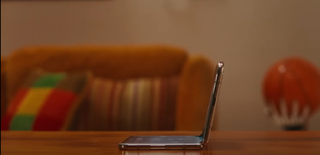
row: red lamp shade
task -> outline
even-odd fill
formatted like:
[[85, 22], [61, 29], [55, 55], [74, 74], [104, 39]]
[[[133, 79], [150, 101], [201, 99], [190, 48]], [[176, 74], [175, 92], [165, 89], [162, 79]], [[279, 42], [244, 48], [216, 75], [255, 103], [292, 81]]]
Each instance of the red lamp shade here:
[[267, 72], [264, 79], [263, 86], [263, 92], [266, 103], [266, 107], [277, 123], [283, 127], [300, 126], [304, 126], [310, 117], [318, 110], [320, 102], [320, 77], [319, 70], [316, 66], [309, 62], [300, 58], [296, 57], [292, 57], [283, 59], [275, 63]]

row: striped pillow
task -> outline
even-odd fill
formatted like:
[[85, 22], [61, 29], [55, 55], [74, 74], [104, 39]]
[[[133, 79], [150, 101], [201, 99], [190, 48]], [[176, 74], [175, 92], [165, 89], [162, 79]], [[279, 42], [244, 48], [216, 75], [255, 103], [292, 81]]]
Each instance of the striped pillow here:
[[178, 78], [174, 77], [172, 78], [139, 79], [122, 81], [116, 81], [100, 79], [95, 79], [88, 97], [88, 102], [81, 109], [77, 125], [78, 130], [87, 131], [119, 131], [164, 130], [175, 130], [175, 124], [176, 94], [177, 92]]
[[65, 73], [45, 73], [41, 71], [34, 71], [26, 80], [21, 88], [20, 88], [10, 104], [6, 113], [1, 122], [1, 130], [14, 130], [37, 131], [52, 131], [67, 130], [72, 117], [81, 100], [89, 81], [89, 74], [85, 73], [73, 73], [69, 74]]

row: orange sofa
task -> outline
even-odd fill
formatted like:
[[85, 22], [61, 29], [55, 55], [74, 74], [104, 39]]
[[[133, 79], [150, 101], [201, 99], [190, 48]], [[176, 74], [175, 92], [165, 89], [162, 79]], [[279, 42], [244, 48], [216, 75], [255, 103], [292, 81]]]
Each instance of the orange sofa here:
[[[187, 51], [181, 48], [163, 45], [127, 45], [125, 46], [72, 46], [68, 47], [60, 46], [49, 46], [27, 47], [16, 50], [6, 57], [1, 59], [1, 115], [3, 115], [8, 105], [24, 79], [33, 68], [41, 68], [50, 71], [91, 71], [95, 77], [118, 80], [123, 79], [146, 78], [179, 76], [179, 84], [177, 90], [177, 99], [175, 115], [175, 130], [179, 130], [198, 131], [202, 130], [207, 107], [210, 96], [212, 83], [214, 78], [214, 64], [203, 56], [190, 56]], [[213, 129], [216, 129], [217, 119], [215, 121]]]

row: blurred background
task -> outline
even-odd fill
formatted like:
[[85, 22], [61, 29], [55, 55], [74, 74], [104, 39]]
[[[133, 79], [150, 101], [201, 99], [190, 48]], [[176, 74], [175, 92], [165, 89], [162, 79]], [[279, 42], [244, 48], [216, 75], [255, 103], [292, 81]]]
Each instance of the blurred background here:
[[[279, 130], [274, 121], [263, 113], [264, 103], [262, 92], [262, 80], [269, 67], [278, 60], [288, 56], [299, 56], [320, 67], [320, 45], [319, 41], [320, 35], [320, 0], [199, 0], [124, 0], [52, 1], [32, 1], [26, 2], [10, 0], [1, 1], [1, 55], [5, 56], [17, 49], [24, 46], [43, 45], [69, 45], [88, 44], [92, 45], [125, 44], [166, 44], [183, 47], [191, 54], [201, 54], [215, 61], [224, 61], [226, 65], [225, 75], [218, 107], [219, 114], [217, 130]], [[311, 119], [309, 130], [320, 130], [320, 112]]]

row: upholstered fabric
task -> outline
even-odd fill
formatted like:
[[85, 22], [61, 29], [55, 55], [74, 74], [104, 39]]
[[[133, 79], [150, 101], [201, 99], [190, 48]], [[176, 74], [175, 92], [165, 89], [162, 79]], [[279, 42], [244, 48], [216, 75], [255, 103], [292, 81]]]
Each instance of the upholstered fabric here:
[[73, 117], [75, 110], [83, 98], [85, 90], [88, 89], [90, 75], [87, 73], [44, 73], [40, 71], [34, 71], [25, 79], [22, 87], [17, 92], [1, 122], [1, 130], [14, 130], [37, 131], [54, 131], [65, 130], [68, 128], [71, 117]]
[[[120, 46], [76, 46], [72, 47], [54, 46], [30, 47], [19, 49], [8, 56], [6, 67], [7, 84], [4, 94], [7, 94], [8, 99], [12, 98], [22, 84], [21, 81], [36, 67], [40, 67], [50, 71], [92, 71], [95, 77], [112, 80], [121, 80], [141, 78], [157, 78], [155, 77], [167, 78], [178, 75], [179, 79], [175, 116], [175, 130], [191, 130], [198, 131], [202, 130], [205, 116], [210, 95], [214, 72], [214, 66], [211, 61], [201, 55], [199, 56], [188, 55], [187, 51], [183, 49], [170, 46], [154, 45], [126, 45]], [[215, 124], [218, 119], [214, 118]]]
[[99, 130], [104, 131], [132, 131], [165, 130], [175, 130], [175, 124], [176, 98], [178, 83], [178, 77], [173, 77], [171, 78], [152, 78], [148, 79], [146, 78], [122, 80], [118, 80], [116, 81], [96, 78], [93, 82], [90, 92], [87, 99], [88, 99], [79, 112], [83, 114], [78, 117], [76, 130], [89, 131], [95, 131]]
[[40, 67], [48, 71], [79, 71], [90, 70], [94, 76], [111, 79], [120, 79], [146, 77], [166, 77], [180, 74], [182, 66], [187, 58], [187, 54], [185, 50], [178, 48], [167, 46], [157, 45], [159, 46], [138, 46], [108, 46], [104, 47], [94, 46], [59, 47], [35, 47], [23, 48], [14, 52], [13, 54], [8, 57], [7, 67], [8, 71], [8, 95], [10, 99], [17, 90], [21, 84], [21, 80], [31, 71], [36, 67]]
[[1, 119], [4, 114], [7, 107], [7, 96], [6, 91], [7, 93], [6, 88], [7, 83], [6, 81], [7, 77], [6, 76], [6, 58], [2, 57], [1, 58]]
[[[215, 73], [215, 69], [213, 63], [209, 60], [201, 56], [194, 56], [190, 58], [185, 64], [182, 71], [179, 83], [177, 99], [177, 107], [179, 108], [176, 113], [177, 117], [176, 130], [184, 130], [186, 129], [195, 131], [199, 131], [203, 129], [205, 119], [213, 85]], [[212, 129], [216, 129], [217, 121], [218, 123], [218, 118], [219, 108], [217, 108], [214, 118], [214, 124]]]

